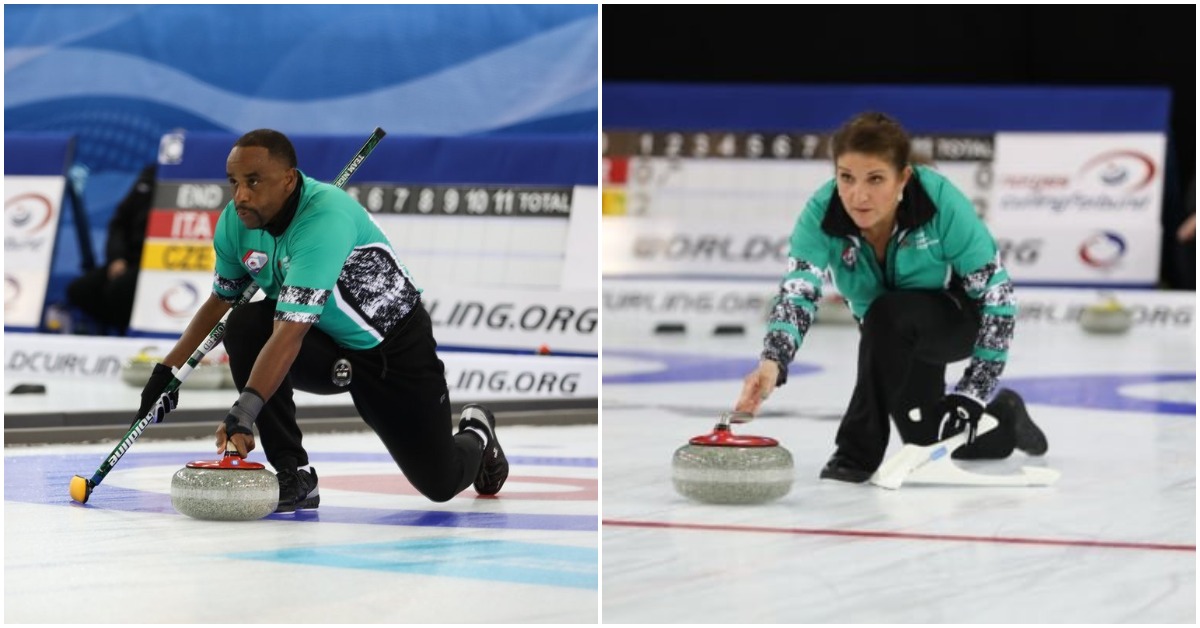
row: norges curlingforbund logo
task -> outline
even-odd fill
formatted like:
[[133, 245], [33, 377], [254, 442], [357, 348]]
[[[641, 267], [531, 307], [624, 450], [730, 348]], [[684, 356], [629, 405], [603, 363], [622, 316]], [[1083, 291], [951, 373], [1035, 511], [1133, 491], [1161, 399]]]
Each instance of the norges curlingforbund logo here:
[[1130, 193], [1141, 191], [1152, 183], [1158, 171], [1154, 161], [1146, 154], [1140, 151], [1123, 149], [1104, 152], [1087, 161], [1080, 169], [1079, 174], [1081, 180], [1087, 182], [1095, 182], [1104, 187]]

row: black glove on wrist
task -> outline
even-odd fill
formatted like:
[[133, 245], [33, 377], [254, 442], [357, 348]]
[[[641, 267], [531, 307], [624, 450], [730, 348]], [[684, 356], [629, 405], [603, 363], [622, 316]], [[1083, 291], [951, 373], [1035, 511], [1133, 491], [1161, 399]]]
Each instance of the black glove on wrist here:
[[156, 363], [146, 385], [141, 394], [141, 403], [135, 420], [145, 417], [161, 398], [162, 402], [156, 409], [155, 423], [161, 422], [167, 413], [176, 408], [178, 404], [178, 389], [168, 394], [162, 394], [174, 378], [173, 370], [164, 364]]
[[239, 397], [238, 401], [232, 406], [223, 423], [225, 427], [226, 437], [239, 433], [253, 435], [252, 426], [264, 404], [262, 397], [254, 390], [247, 386]]
[[973, 443], [977, 436], [978, 424], [984, 410], [984, 405], [968, 396], [956, 393], [952, 393], [942, 398], [936, 405], [934, 409], [934, 418], [939, 421], [939, 435], [938, 440], [944, 440], [967, 429], [967, 444]]
[[234, 414], [228, 414], [223, 422], [225, 429], [227, 439], [234, 434], [247, 434], [253, 436], [253, 430], [244, 426]]

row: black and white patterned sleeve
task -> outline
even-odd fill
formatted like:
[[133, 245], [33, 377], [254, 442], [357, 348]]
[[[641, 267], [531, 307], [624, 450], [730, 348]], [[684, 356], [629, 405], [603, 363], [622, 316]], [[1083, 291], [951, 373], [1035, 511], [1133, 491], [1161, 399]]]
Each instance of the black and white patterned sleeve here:
[[781, 283], [770, 313], [761, 358], [773, 360], [780, 365], [779, 385], [786, 382], [788, 366], [794, 357], [814, 319], [817, 307], [822, 295], [823, 271], [814, 265], [802, 259], [791, 257], [789, 261], [789, 271]]
[[993, 260], [965, 277], [964, 285], [968, 296], [980, 304], [981, 322], [969, 364], [954, 390], [986, 404], [995, 391], [1007, 361], [1008, 351], [1014, 334], [1017, 304], [1012, 282], [997, 253]]

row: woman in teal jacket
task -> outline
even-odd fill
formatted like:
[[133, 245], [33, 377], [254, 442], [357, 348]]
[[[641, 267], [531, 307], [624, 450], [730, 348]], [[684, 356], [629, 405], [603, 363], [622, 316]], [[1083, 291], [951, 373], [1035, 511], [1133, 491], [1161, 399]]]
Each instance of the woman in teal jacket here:
[[[1018, 393], [996, 388], [1007, 359], [1017, 307], [1010, 278], [1001, 263], [995, 241], [968, 200], [951, 182], [931, 168], [910, 163], [910, 139], [898, 123], [883, 113], [863, 113], [848, 121], [832, 138], [835, 178], [814, 193], [801, 214], [791, 237], [789, 267], [769, 320], [759, 367], [747, 376], [736, 409], [755, 414], [768, 395], [787, 380], [787, 369], [814, 318], [827, 271], [860, 325], [857, 383], [835, 439], [837, 448], [820, 477], [849, 482], [865, 482], [882, 462], [888, 442], [890, 415], [904, 442], [926, 445], [967, 429], [970, 443], [954, 453], [959, 458], [1004, 458], [1016, 448], [1037, 456], [1047, 451], [1045, 436], [1032, 422]], [[946, 364], [970, 358], [969, 365], [950, 393], [945, 391]], [[984, 409], [999, 420], [999, 428], [976, 438], [976, 428]], [[921, 421], [910, 419], [910, 410], [919, 408]]]

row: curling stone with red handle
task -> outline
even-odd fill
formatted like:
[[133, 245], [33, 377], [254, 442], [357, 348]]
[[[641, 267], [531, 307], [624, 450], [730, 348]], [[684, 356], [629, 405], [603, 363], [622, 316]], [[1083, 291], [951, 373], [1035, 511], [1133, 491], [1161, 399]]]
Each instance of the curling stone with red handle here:
[[789, 451], [772, 438], [733, 434], [730, 428], [731, 423], [747, 422], [749, 416], [742, 413], [724, 413], [711, 433], [694, 437], [685, 445], [676, 450], [672, 464], [674, 488], [683, 496], [702, 502], [717, 504], [751, 504], [764, 503], [783, 497], [790, 491], [794, 478], [793, 459]]
[[178, 512], [194, 518], [207, 520], [238, 521], [260, 519], [274, 512], [279, 502], [279, 486], [277, 477], [261, 464], [242, 459], [229, 443], [224, 457], [219, 461], [192, 461], [173, 475], [171, 489], [171, 504]]

